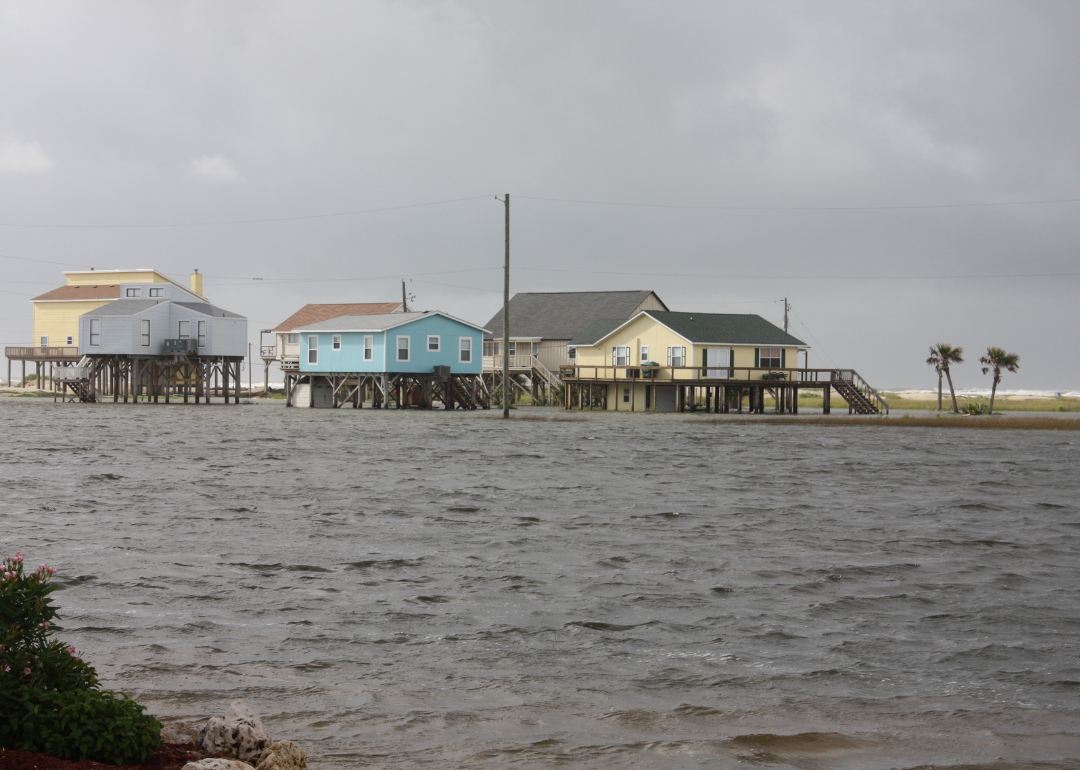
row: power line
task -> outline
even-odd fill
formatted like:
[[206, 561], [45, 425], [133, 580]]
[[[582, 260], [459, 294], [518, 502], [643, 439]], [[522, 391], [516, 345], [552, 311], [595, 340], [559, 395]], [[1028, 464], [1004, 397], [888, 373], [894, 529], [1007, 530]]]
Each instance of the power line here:
[[685, 274], [665, 272], [608, 271], [518, 267], [513, 269], [518, 270], [605, 275], [628, 275], [652, 277], [770, 280], [786, 279], [795, 280], [949, 280], [972, 279], [1023, 278], [1068, 277], [1080, 276], [1080, 272], [1034, 273], [1020, 274], [978, 274], [873, 276], [875, 275], [763, 275], [741, 274]]
[[939, 204], [887, 205], [865, 206], [755, 206], [733, 205], [695, 205], [622, 202], [551, 198], [517, 195], [519, 199], [578, 204], [626, 207], [702, 210], [737, 211], [859, 211], [981, 208], [1075, 203], [1080, 202], [1080, 198], [1052, 199], [1021, 201]]
[[477, 196], [397, 206], [319, 214], [239, 220], [225, 220], [194, 222], [139, 224], [35, 224], [0, 222], [0, 227], [25, 228], [86, 229], [140, 229], [163, 228], [199, 227], [226, 225], [257, 224], [332, 218], [434, 206], [490, 198], [490, 194]]

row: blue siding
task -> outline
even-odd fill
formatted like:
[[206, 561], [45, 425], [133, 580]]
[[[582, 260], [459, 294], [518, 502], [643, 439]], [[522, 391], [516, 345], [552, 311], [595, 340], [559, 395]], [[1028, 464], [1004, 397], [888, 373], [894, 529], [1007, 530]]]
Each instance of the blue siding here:
[[[300, 332], [300, 371], [305, 372], [345, 372], [432, 373], [434, 366], [449, 366], [452, 372], [478, 374], [482, 371], [482, 332], [452, 319], [434, 314], [385, 331], [373, 333], [375, 351], [372, 361], [363, 361], [363, 344], [364, 332]], [[410, 361], [396, 361], [397, 336], [408, 336], [410, 340]], [[459, 344], [462, 336], [472, 340], [472, 360], [468, 364], [459, 361]], [[318, 336], [318, 360], [316, 364], [308, 364], [308, 341], [310, 336]], [[428, 352], [427, 345], [429, 335], [440, 336], [440, 351]], [[341, 350], [332, 350], [332, 338], [339, 333], [343, 341]]]

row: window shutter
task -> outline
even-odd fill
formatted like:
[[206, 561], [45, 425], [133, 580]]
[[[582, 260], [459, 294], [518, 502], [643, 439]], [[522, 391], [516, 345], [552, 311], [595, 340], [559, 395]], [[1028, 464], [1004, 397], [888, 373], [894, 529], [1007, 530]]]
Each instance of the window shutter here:
[[729, 366], [732, 367], [734, 366], [734, 350], [733, 347], [730, 351], [729, 360]]
[[612, 366], [616, 366], [617, 353], [618, 349], [616, 345], [615, 347], [612, 348], [612, 360], [611, 362]]
[[786, 368], [786, 348], [781, 348], [781, 368]]
[[755, 365], [754, 363], [755, 368], [760, 367], [760, 348], [755, 348]]

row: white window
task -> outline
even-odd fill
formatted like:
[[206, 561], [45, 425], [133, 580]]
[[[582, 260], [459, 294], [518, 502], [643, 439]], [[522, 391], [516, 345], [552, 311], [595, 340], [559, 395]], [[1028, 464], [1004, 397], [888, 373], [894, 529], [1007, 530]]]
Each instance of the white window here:
[[485, 341], [483, 344], [483, 356], [494, 356], [494, 345], [492, 341]]
[[141, 319], [141, 346], [148, 347], [151, 343], [151, 323], [150, 319]]
[[300, 336], [299, 332], [294, 334], [287, 334], [287, 344], [300, 344]]
[[73, 336], [67, 336], [66, 339], [66, 345], [70, 345], [69, 346], [73, 345]]
[[516, 355], [517, 345], [516, 341], [510, 341], [508, 344], [508, 355], [512, 356]]
[[497, 356], [501, 355], [501, 342], [493, 342], [493, 356]]
[[341, 350], [342, 344], [342, 339], [341, 335], [333, 335], [332, 340], [332, 349], [336, 351]]
[[89, 319], [89, 346], [100, 346], [101, 319]]
[[47, 335], [42, 335], [44, 336], [40, 336], [39, 340], [41, 348], [42, 347], [47, 347], [48, 345], [48, 339], [49, 339]]
[[149, 288], [149, 296], [153, 298], [156, 297], [164, 297], [165, 293], [164, 288]]
[[461, 337], [459, 340], [459, 362], [464, 363], [470, 363], [472, 359], [472, 343], [473, 341], [471, 337]]
[[685, 366], [686, 347], [682, 346], [667, 347], [667, 365], [669, 366], [680, 367]]
[[643, 363], [650, 360], [649, 357], [649, 345], [642, 345], [640, 348], [640, 362]]
[[630, 350], [629, 346], [613, 346], [612, 364], [615, 366], [628, 366], [630, 363]]
[[364, 335], [364, 346], [363, 361], [373, 361], [373, 335]]
[[427, 348], [428, 352], [440, 352], [441, 338], [437, 335], [429, 335], [427, 338]]
[[533, 357], [538, 357], [539, 351], [539, 342], [532, 342], [532, 353]]
[[141, 297], [141, 288], [126, 288], [125, 293], [126, 298], [136, 298]]
[[318, 341], [319, 339], [317, 335], [310, 335], [308, 338], [308, 364], [318, 364]]
[[397, 361], [409, 362], [410, 342], [410, 337], [405, 335], [397, 336]]
[[760, 347], [759, 364], [760, 368], [780, 368], [782, 365], [782, 355], [781, 348], [777, 347]]
[[186, 320], [182, 320], [178, 322], [178, 339], [186, 339], [190, 338], [190, 321]]
[[576, 348], [570, 348], [568, 352], [568, 356], [571, 361], [576, 360]]
[[200, 320], [198, 323], [198, 347], [206, 347], [207, 343], [206, 334], [206, 321]]
[[623, 391], [623, 399], [622, 399], [624, 403], [630, 403], [630, 388], [624, 388]]

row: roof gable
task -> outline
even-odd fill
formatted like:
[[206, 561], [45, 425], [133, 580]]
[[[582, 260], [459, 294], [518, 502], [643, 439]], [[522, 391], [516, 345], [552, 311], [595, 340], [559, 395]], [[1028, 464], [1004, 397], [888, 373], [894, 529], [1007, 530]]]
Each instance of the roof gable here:
[[308, 304], [269, 331], [272, 332], [288, 332], [301, 327], [344, 316], [371, 315], [378, 315], [396, 313], [401, 307], [401, 302], [387, 302], [385, 303], [350, 303], [328, 304]]
[[289, 330], [295, 332], [381, 332], [435, 316], [439, 316], [486, 333], [483, 328], [441, 311], [426, 311], [421, 312], [355, 315], [337, 317]]
[[[656, 296], [650, 289], [629, 291], [515, 293], [509, 304], [511, 337], [572, 340], [581, 330], [599, 320], [619, 318], [626, 321], [651, 296]], [[503, 313], [501, 308], [485, 326], [501, 339], [503, 324]], [[657, 296], [657, 303], [666, 307]]]

